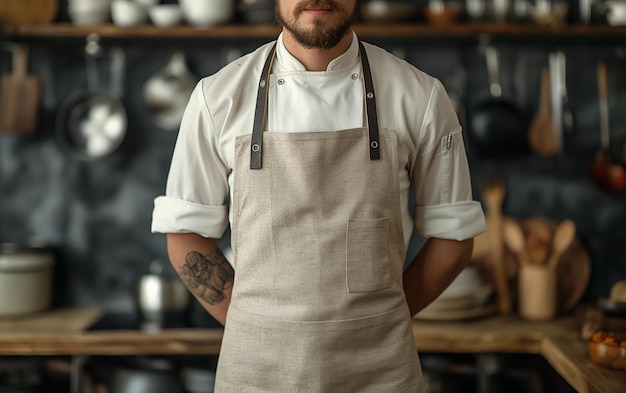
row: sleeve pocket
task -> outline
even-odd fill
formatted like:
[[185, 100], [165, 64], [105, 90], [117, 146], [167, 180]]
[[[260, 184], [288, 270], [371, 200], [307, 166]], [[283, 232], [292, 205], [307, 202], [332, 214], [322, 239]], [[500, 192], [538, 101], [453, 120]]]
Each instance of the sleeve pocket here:
[[450, 203], [452, 199], [453, 178], [452, 173], [455, 164], [454, 160], [458, 159], [460, 154], [465, 154], [461, 129], [448, 134], [441, 139], [441, 144], [440, 148], [441, 154], [441, 168], [440, 187], [441, 191], [440, 196], [440, 203]]
[[347, 231], [347, 248], [346, 271], [347, 291], [353, 293], [377, 291], [390, 287], [389, 258], [389, 219], [382, 219], [368, 219], [348, 220]]

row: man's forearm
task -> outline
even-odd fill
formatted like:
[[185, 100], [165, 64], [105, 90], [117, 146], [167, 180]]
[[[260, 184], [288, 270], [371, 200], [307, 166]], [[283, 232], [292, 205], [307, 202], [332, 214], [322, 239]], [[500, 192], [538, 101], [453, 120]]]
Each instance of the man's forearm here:
[[180, 277], [182, 281], [201, 304], [218, 322], [224, 324], [231, 297], [234, 278], [234, 270], [217, 245], [215, 239], [208, 239], [195, 234], [167, 234], [168, 253], [170, 260]]
[[472, 253], [473, 239], [460, 241], [431, 238], [425, 244], [405, 272], [403, 278], [404, 290], [411, 314], [415, 315], [439, 296], [451, 283], [468, 263]]

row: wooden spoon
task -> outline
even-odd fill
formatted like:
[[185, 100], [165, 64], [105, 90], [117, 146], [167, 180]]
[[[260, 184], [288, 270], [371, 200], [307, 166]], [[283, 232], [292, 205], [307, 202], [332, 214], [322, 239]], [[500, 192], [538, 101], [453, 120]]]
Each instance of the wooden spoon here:
[[535, 153], [542, 156], [550, 156], [555, 154], [558, 149], [551, 112], [550, 99], [550, 91], [551, 87], [549, 69], [545, 67], [542, 72], [541, 88], [541, 92], [538, 112], [531, 121], [528, 132], [528, 138], [529, 144]]
[[502, 206], [505, 194], [505, 187], [503, 182], [499, 180], [490, 180], [483, 188], [482, 193], [483, 199], [487, 207], [488, 213], [486, 220], [489, 236], [492, 261], [495, 267], [495, 275], [498, 305], [499, 310], [501, 314], [510, 314], [512, 305], [510, 290], [508, 284], [507, 271], [504, 258], [502, 234], [503, 230]]
[[529, 265], [533, 264], [526, 247], [526, 239], [521, 226], [515, 220], [507, 220], [504, 224], [503, 233], [505, 242], [508, 246], [516, 255], [521, 265]]
[[556, 269], [559, 261], [562, 255], [571, 244], [575, 236], [576, 230], [576, 224], [571, 220], [565, 220], [559, 224], [554, 233], [552, 244], [552, 251], [549, 259], [546, 265], [551, 269]]

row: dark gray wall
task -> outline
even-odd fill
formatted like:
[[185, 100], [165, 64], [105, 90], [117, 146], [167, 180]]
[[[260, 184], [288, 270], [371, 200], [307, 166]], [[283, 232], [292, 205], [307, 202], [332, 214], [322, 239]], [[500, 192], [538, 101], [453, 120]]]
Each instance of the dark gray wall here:
[[[166, 64], [175, 49], [185, 49], [191, 70], [198, 76], [211, 74], [224, 64], [231, 48], [246, 53], [266, 40], [217, 41], [211, 40], [103, 40], [104, 55], [98, 60], [103, 88], [108, 86], [108, 56], [111, 45], [120, 45], [127, 53], [126, 83], [122, 99], [129, 113], [129, 132], [121, 148], [112, 156], [99, 161], [87, 162], [74, 158], [61, 148], [55, 136], [55, 118], [60, 105], [74, 92], [86, 87], [83, 39], [37, 39], [27, 42], [31, 49], [31, 72], [41, 76], [43, 83], [41, 129], [33, 136], [0, 135], [0, 242], [20, 242], [33, 237], [41, 238], [53, 246], [58, 258], [55, 298], [56, 305], [100, 305], [115, 313], [132, 312], [132, 284], [139, 274], [147, 272], [150, 262], [156, 258], [167, 260], [164, 236], [149, 233], [153, 198], [163, 192], [176, 133], [154, 127], [141, 95], [141, 87], [145, 80]], [[622, 71], [626, 66], [626, 60], [612, 43], [553, 42], [549, 39], [532, 42], [521, 40], [496, 43], [501, 51], [504, 93], [516, 101], [529, 119], [537, 108], [540, 69], [547, 63], [547, 54], [559, 46], [568, 56], [568, 86], [577, 126], [566, 138], [566, 151], [559, 158], [540, 158], [528, 153], [496, 159], [480, 155], [468, 144], [476, 197], [480, 195], [480, 186], [491, 177], [501, 177], [507, 184], [504, 214], [523, 218], [540, 215], [555, 219], [572, 218], [578, 225], [580, 238], [590, 251], [593, 265], [592, 279], [584, 299], [606, 296], [612, 283], [626, 276], [626, 193], [610, 194], [596, 188], [586, 174], [599, 146], [599, 123], [595, 69], [598, 59], [605, 59], [609, 65], [611, 122], [614, 141], [626, 138], [626, 76]], [[484, 59], [476, 48], [474, 39], [462, 40], [369, 40], [406, 57], [410, 62], [442, 80], [451, 93], [461, 93], [468, 108], [488, 95]], [[2, 52], [0, 72], [7, 72], [10, 64], [8, 53]], [[410, 253], [415, 252], [421, 242], [417, 239]]]

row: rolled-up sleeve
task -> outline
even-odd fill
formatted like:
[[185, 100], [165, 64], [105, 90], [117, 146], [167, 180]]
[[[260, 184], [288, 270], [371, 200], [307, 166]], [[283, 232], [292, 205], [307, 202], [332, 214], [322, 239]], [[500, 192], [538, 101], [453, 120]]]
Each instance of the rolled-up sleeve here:
[[192, 93], [184, 114], [174, 150], [167, 181], [165, 195], [159, 196], [154, 201], [151, 230], [155, 233], [196, 233], [206, 237], [217, 238], [222, 236], [228, 225], [228, 208], [225, 202], [228, 198], [228, 175], [230, 171], [219, 153], [219, 135], [214, 126], [203, 89], [203, 81], [200, 81]]
[[415, 230], [420, 236], [459, 240], [471, 238], [485, 231], [486, 227], [481, 204], [473, 200], [470, 173], [461, 128], [455, 111], [440, 81], [435, 81], [420, 133], [418, 147], [411, 170], [411, 177], [416, 197], [413, 217]]

